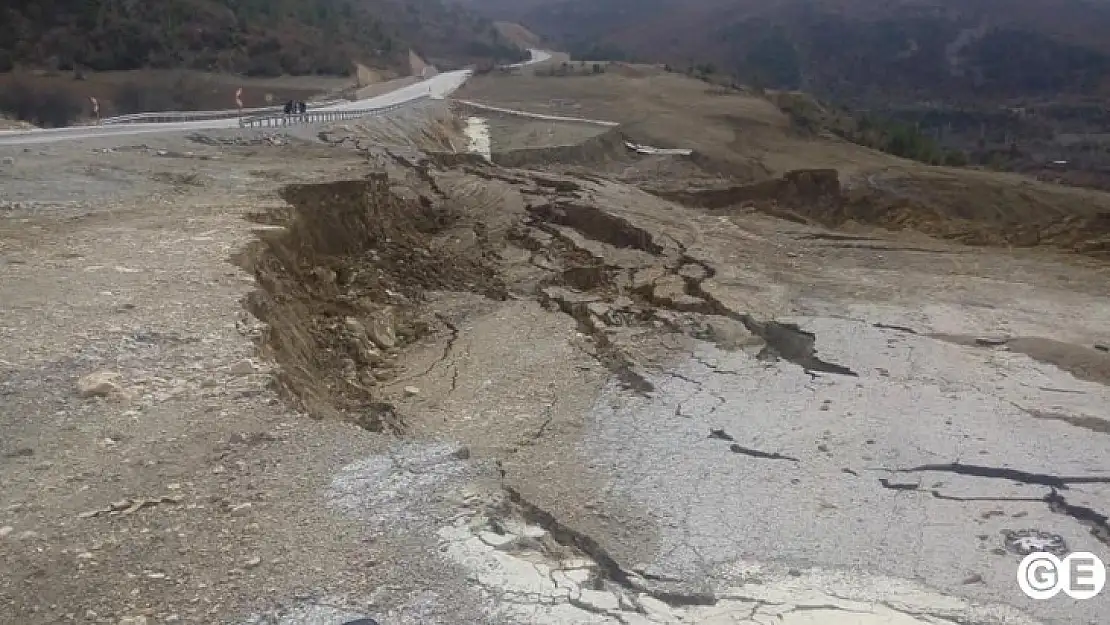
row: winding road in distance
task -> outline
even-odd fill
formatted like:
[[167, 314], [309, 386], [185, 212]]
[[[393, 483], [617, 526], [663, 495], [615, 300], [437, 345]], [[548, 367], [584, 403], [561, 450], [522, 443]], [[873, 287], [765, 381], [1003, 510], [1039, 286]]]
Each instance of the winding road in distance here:
[[[22, 145], [105, 137], [214, 129], [228, 129], [239, 128], [239, 118], [232, 118], [163, 123], [133, 123], [104, 126], [86, 126], [44, 129], [0, 131], [0, 145]], [[336, 111], [383, 108], [415, 100], [425, 96], [436, 98], [445, 97], [459, 88], [473, 73], [469, 70], [457, 70], [441, 73], [421, 81], [375, 97], [321, 107], [315, 110], [332, 110]], [[550, 53], [536, 49], [530, 49], [531, 60], [509, 66], [516, 67], [543, 62], [551, 58]]]

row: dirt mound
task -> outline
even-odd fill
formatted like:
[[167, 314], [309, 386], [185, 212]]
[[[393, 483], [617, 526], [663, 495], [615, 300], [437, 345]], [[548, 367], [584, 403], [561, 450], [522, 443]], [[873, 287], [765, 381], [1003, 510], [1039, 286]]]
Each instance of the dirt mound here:
[[838, 172], [829, 169], [814, 170], [798, 170], [789, 172], [781, 177], [751, 184], [696, 190], [657, 192], [656, 194], [685, 205], [715, 210], [747, 203], [771, 201], [791, 206], [800, 206], [813, 204], [826, 205], [840, 203], [842, 196]]
[[1101, 258], [1110, 258], [1110, 194], [1040, 183], [1017, 176], [1005, 176], [983, 172], [961, 172], [937, 170], [916, 172], [911, 175], [870, 176], [868, 188], [850, 191], [841, 211], [831, 216], [834, 224], [850, 220], [900, 229], [910, 228], [924, 233], [973, 245], [1031, 247], [1040, 246], [1056, 248]]
[[[690, 184], [722, 185], [741, 176], [745, 179], [756, 177], [752, 170], [695, 152], [689, 155], [644, 155], [629, 149], [625, 142], [656, 147], [669, 147], [666, 142], [656, 141], [634, 129], [622, 127], [603, 131], [572, 145], [559, 145], [494, 151], [491, 156], [494, 163], [508, 167], [541, 169], [552, 172], [591, 178], [601, 175], [614, 180], [646, 189], [660, 190], [659, 196], [670, 190], [685, 190]], [[765, 171], [760, 171], [758, 177], [765, 177]]]
[[391, 115], [378, 115], [329, 124], [315, 135], [319, 140], [332, 145], [350, 147], [360, 150], [376, 150], [383, 146], [412, 148], [418, 150], [441, 152], [455, 152], [465, 144], [462, 122], [442, 103], [430, 102], [408, 108]]
[[966, 174], [919, 174], [881, 180], [873, 174], [866, 185], [849, 190], [842, 189], [837, 171], [831, 169], [793, 170], [778, 178], [755, 183], [695, 190], [653, 191], [657, 195], [690, 206], [718, 210], [742, 206], [794, 221], [834, 228], [853, 222], [896, 230], [909, 229], [970, 245], [1031, 247], [1044, 246], [1110, 259], [1110, 198], [1100, 194], [1037, 184], [1027, 180], [1004, 181], [970, 172]]
[[532, 148], [495, 152], [490, 157], [494, 163], [507, 167], [523, 168], [562, 164], [567, 165], [600, 165], [615, 162], [628, 162], [637, 158], [624, 144], [628, 139], [620, 129], [612, 129], [573, 145]]
[[430, 331], [427, 323], [413, 314], [426, 290], [465, 290], [502, 299], [505, 289], [486, 259], [490, 253], [482, 236], [472, 236], [473, 246], [445, 246], [443, 238], [458, 239], [458, 232], [475, 226], [465, 222], [454, 204], [418, 181], [379, 172], [366, 180], [287, 187], [283, 195], [292, 208], [291, 216], [274, 215], [268, 220], [283, 222], [284, 229], [264, 233], [260, 241], [249, 247], [237, 260], [257, 277], [259, 287], [245, 302], [250, 312], [268, 326], [260, 338], [262, 353], [280, 365], [279, 384], [312, 416], [345, 418], [373, 431], [404, 429], [390, 406], [374, 401], [373, 386], [395, 377], [394, 361], [399, 349]]

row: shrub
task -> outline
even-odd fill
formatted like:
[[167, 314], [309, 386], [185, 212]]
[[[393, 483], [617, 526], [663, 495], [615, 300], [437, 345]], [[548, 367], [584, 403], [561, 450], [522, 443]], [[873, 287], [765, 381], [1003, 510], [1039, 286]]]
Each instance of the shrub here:
[[36, 89], [25, 83], [16, 81], [10, 84], [0, 92], [0, 111], [13, 118], [45, 127], [63, 127], [71, 125], [82, 113], [84, 101], [73, 94], [56, 88]]
[[127, 82], [120, 85], [112, 95], [112, 102], [118, 114], [128, 114], [161, 110], [172, 110], [176, 107], [172, 96], [166, 89], [148, 88], [144, 87], [134, 82]]

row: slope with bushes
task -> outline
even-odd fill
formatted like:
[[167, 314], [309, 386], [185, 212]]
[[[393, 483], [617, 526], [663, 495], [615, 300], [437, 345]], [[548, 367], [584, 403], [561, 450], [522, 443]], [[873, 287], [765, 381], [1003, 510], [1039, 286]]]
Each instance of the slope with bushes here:
[[[801, 88], [840, 100], [1001, 99], [1042, 94], [1098, 94], [1110, 90], [1110, 1], [1106, 0], [777, 0], [554, 0], [533, 6], [521, 20], [524, 25], [572, 51], [596, 46], [622, 50], [625, 57], [681, 65], [710, 64], [720, 71], [778, 88]], [[483, 0], [469, 0], [479, 6]]]
[[0, 10], [0, 71], [8, 71], [16, 66], [103, 71], [145, 68], [188, 68], [271, 76], [283, 74], [347, 74], [354, 59], [377, 67], [404, 67], [411, 47], [435, 64], [452, 65], [493, 60], [517, 60], [526, 55], [500, 35], [492, 22], [462, 8], [435, 0], [162, 0], [155, 2], [128, 0], [15, 0]]

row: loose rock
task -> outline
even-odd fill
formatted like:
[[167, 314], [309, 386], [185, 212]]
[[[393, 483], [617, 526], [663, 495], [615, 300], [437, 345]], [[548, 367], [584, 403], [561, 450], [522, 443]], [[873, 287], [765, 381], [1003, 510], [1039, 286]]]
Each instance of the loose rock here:
[[396, 346], [397, 340], [393, 316], [391, 311], [382, 311], [375, 314], [371, 315], [367, 329], [368, 335], [371, 341], [381, 349], [390, 349]]
[[231, 366], [230, 370], [230, 374], [240, 376], [253, 374], [257, 372], [257, 368], [254, 362], [251, 359], [247, 358], [238, 362]]
[[638, 291], [642, 291], [649, 290], [656, 281], [667, 274], [666, 269], [661, 267], [649, 267], [636, 271], [632, 278], [631, 289]]
[[736, 320], [721, 316], [713, 316], [706, 322], [704, 338], [716, 344], [720, 348], [726, 350], [735, 350], [747, 346], [759, 344], [763, 341], [751, 333], [744, 324]]
[[119, 373], [104, 371], [87, 375], [79, 379], [77, 383], [77, 388], [79, 396], [83, 398], [104, 397], [118, 393], [122, 390], [119, 384], [121, 377]]
[[655, 280], [651, 297], [658, 305], [667, 307], [682, 311], [703, 312], [706, 305], [704, 300], [686, 293], [686, 284], [684, 279], [678, 275], [670, 274]]
[[696, 264], [685, 264], [678, 270], [678, 274], [683, 277], [698, 280], [704, 280], [708, 275], [708, 271], [704, 266]]
[[247, 516], [250, 512], [252, 508], [252, 504], [248, 502], [240, 504], [231, 507], [230, 511], [233, 516], [242, 517]]

